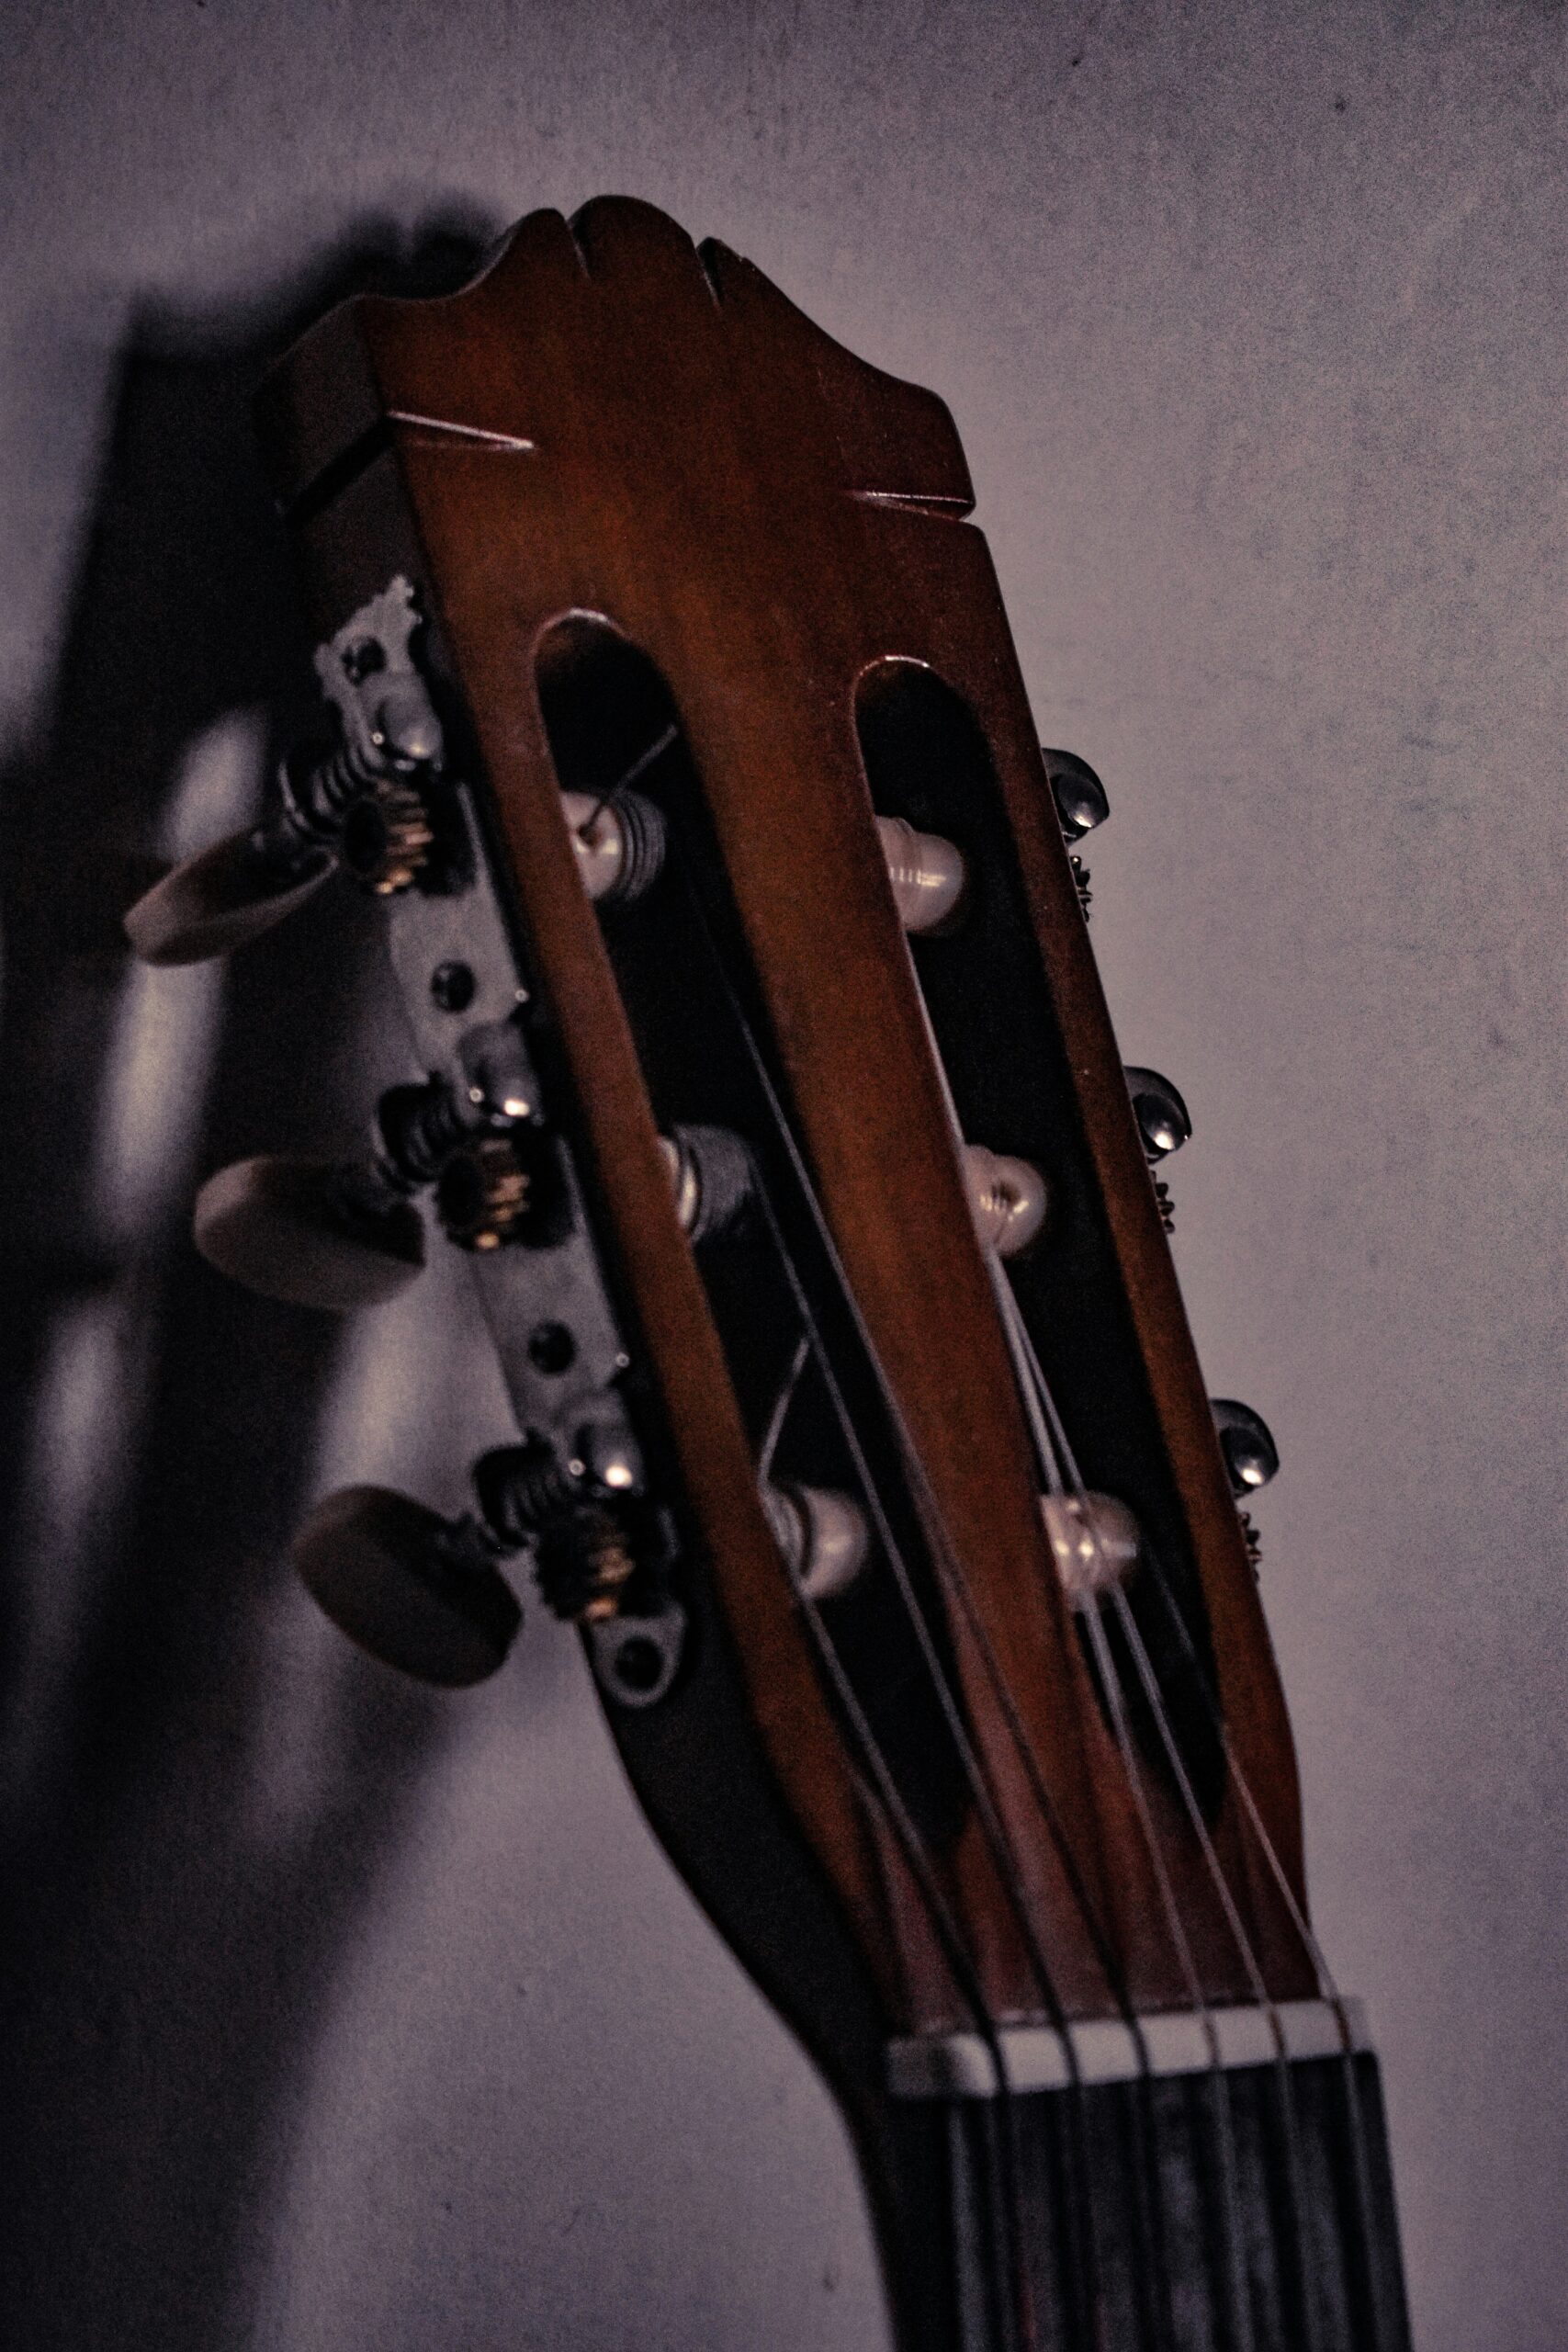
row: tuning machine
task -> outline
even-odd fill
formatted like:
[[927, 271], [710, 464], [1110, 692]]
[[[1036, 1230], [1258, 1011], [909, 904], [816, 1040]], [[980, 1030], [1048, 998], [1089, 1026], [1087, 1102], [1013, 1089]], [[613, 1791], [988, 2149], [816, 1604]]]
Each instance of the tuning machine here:
[[[1143, 1149], [1151, 1170], [1189, 1140], [1193, 1130], [1185, 1102], [1172, 1082], [1155, 1070], [1129, 1065], [1124, 1073]], [[1163, 1179], [1154, 1177], [1154, 1188], [1162, 1223], [1168, 1235], [1175, 1230], [1174, 1201]]]
[[588, 1634], [596, 1673], [622, 1702], [644, 1706], [663, 1694], [678, 1665], [685, 1615], [667, 1589], [676, 1545], [668, 1515], [647, 1500], [642, 1459], [635, 1437], [612, 1396], [587, 1401], [565, 1446], [540, 1432], [480, 1457], [472, 1473], [478, 1511], [450, 1519], [389, 1488], [356, 1485], [332, 1495], [309, 1516], [290, 1553], [306, 1588], [329, 1617], [367, 1654], [417, 1679], [447, 1688], [484, 1679], [502, 1665], [521, 1623], [522, 1609], [499, 1564], [527, 1552], [540, 1595], [554, 1615]]
[[260, 823], [217, 843], [170, 871], [125, 915], [125, 931], [138, 957], [153, 965], [180, 965], [225, 954], [257, 938], [304, 903], [340, 867], [378, 895], [396, 895], [416, 882], [434, 847], [431, 794], [443, 771], [443, 729], [412, 647], [421, 624], [412, 584], [400, 575], [316, 653], [317, 672], [336, 719], [337, 741], [322, 755], [295, 754], [281, 763]]
[[1097, 773], [1079, 756], [1066, 750], [1043, 746], [1040, 752], [1062, 833], [1069, 851], [1069, 861], [1082, 910], [1087, 920], [1092, 894], [1088, 865], [1074, 852], [1073, 845], [1107, 820], [1110, 812], [1108, 795]]
[[1280, 1456], [1273, 1437], [1259, 1413], [1236, 1399], [1216, 1398], [1210, 1402], [1233, 1495], [1239, 1500], [1255, 1494], [1274, 1478], [1280, 1467]]
[[461, 1091], [443, 1075], [386, 1091], [378, 1104], [366, 1153], [338, 1159], [276, 1155], [253, 1157], [219, 1170], [197, 1193], [194, 1224], [197, 1248], [220, 1271], [261, 1295], [341, 1312], [378, 1304], [403, 1290], [425, 1264], [424, 1227], [413, 1196], [431, 1189], [443, 1229], [457, 1245], [479, 1250], [497, 1247], [523, 1226], [530, 1209], [536, 1153], [525, 1134], [536, 1091], [518, 1035], [501, 1045], [488, 1026], [465, 1067], [487, 1073]]

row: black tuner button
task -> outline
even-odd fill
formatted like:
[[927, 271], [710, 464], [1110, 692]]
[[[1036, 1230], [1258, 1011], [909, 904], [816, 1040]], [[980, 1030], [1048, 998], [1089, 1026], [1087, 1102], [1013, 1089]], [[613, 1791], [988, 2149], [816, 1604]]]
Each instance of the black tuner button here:
[[1124, 1073], [1145, 1154], [1151, 1163], [1163, 1159], [1190, 1139], [1192, 1130], [1190, 1118], [1182, 1096], [1173, 1083], [1159, 1073], [1148, 1069], [1128, 1066]]
[[1110, 813], [1108, 796], [1096, 772], [1075, 753], [1063, 750], [1042, 746], [1042, 756], [1064, 837], [1071, 844], [1105, 821]]
[[399, 1294], [418, 1275], [424, 1262], [423, 1224], [415, 1206], [378, 1185], [372, 1170], [354, 1161], [265, 1155], [242, 1160], [216, 1172], [201, 1188], [195, 1206], [194, 1235], [197, 1249], [219, 1272], [261, 1295], [289, 1303], [344, 1312], [380, 1304]]
[[292, 1562], [312, 1598], [339, 1628], [373, 1657], [422, 1681], [449, 1689], [482, 1681], [502, 1665], [521, 1623], [522, 1611], [482, 1534], [470, 1520], [450, 1520], [392, 1489], [359, 1485], [333, 1494], [310, 1515], [292, 1545]]
[[1232, 1492], [1239, 1499], [1256, 1492], [1272, 1480], [1280, 1466], [1278, 1452], [1267, 1425], [1254, 1409], [1237, 1400], [1219, 1398], [1210, 1401]]

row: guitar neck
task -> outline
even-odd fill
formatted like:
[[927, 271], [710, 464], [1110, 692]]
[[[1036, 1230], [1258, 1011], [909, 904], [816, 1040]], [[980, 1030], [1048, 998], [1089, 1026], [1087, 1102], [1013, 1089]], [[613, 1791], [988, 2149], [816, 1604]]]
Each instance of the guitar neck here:
[[[884, 2219], [884, 2245], [902, 2352], [1408, 2352], [1409, 2339], [1377, 2059], [1365, 2046], [1281, 2061], [1228, 2064], [1222, 2030], [1219, 2064], [1194, 2064], [1196, 2018], [1153, 2020], [1152, 2045], [1164, 2027], [1183, 2028], [1112, 2079], [1083, 2079], [1091, 2065], [1109, 2075], [1116, 2053], [1087, 2041], [1080, 2081], [1039, 2087], [1039, 2043], [1059, 2037], [1026, 2036], [1010, 2067], [1018, 2087], [998, 2093], [989, 2054], [975, 2037], [957, 2037], [948, 2064], [917, 2052], [905, 2065], [896, 2165], [901, 2197]], [[1335, 2016], [1326, 2004], [1298, 2003], [1280, 2013], [1301, 2040]], [[1230, 2041], [1245, 2055], [1265, 2023], [1264, 2012], [1220, 2013], [1243, 2027]]]

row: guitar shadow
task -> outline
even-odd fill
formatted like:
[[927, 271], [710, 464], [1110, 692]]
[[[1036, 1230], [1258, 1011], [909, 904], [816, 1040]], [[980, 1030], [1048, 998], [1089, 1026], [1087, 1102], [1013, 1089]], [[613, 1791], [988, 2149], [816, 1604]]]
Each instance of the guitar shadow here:
[[[283, 1563], [288, 1539], [309, 1498], [344, 1339], [329, 1319], [231, 1292], [188, 1246], [189, 1198], [203, 1173], [250, 1150], [331, 1143], [371, 1102], [360, 1012], [378, 993], [370, 911], [335, 888], [230, 967], [149, 975], [130, 964], [118, 919], [166, 855], [246, 820], [265, 763], [314, 699], [287, 548], [251, 439], [250, 398], [265, 362], [331, 302], [355, 289], [435, 293], [471, 276], [491, 225], [454, 211], [408, 237], [375, 221], [232, 308], [193, 318], [145, 308], [128, 334], [48, 718], [5, 769], [0, 1125], [6, 1141], [5, 1341], [0, 1357], [0, 1740], [6, 1773], [0, 1810], [0, 2111], [6, 2119], [7, 2219], [0, 2239], [0, 2335], [16, 2348], [109, 2342], [183, 2352], [250, 2339], [264, 2216], [288, 2154], [288, 2097], [329, 1978], [452, 1720], [431, 1695], [364, 1666], [313, 1623]], [[275, 1801], [278, 1744], [289, 1743], [295, 1801]], [[296, 1668], [308, 1692], [307, 1722], [279, 1687]]]

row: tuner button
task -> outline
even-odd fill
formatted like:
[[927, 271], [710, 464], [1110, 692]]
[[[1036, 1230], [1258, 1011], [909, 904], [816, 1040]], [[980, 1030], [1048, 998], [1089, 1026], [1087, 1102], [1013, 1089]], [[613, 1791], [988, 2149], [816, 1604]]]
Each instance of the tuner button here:
[[253, 1292], [288, 1303], [342, 1311], [377, 1305], [399, 1294], [420, 1272], [423, 1263], [423, 1232], [419, 1212], [405, 1201], [371, 1202], [355, 1195], [366, 1174], [352, 1162], [265, 1155], [242, 1160], [216, 1172], [201, 1188], [195, 1205], [194, 1234], [197, 1249], [218, 1270]]
[[1271, 1482], [1280, 1466], [1277, 1447], [1266, 1424], [1257, 1411], [1235, 1399], [1212, 1399], [1212, 1409], [1233, 1494], [1240, 1499]]
[[176, 966], [198, 962], [231, 952], [262, 935], [313, 896], [333, 869], [335, 861], [327, 851], [310, 851], [300, 862], [283, 865], [260, 852], [251, 832], [231, 835], [169, 871], [126, 912], [122, 926], [139, 960], [152, 966]]
[[459, 1247], [478, 1251], [491, 1251], [508, 1240], [528, 1210], [530, 1180], [512, 1141], [503, 1135], [481, 1137], [455, 1151], [444, 1164], [435, 1185], [436, 1211], [447, 1238]]
[[1012, 1156], [997, 1154], [978, 1144], [964, 1145], [963, 1158], [971, 1206], [983, 1249], [994, 1249], [1003, 1259], [1018, 1254], [1035, 1238], [1044, 1221], [1049, 1200], [1044, 1178], [1034, 1164]]
[[1076, 842], [1104, 821], [1110, 814], [1108, 796], [1096, 772], [1076, 754], [1064, 750], [1042, 747], [1042, 755], [1063, 834], [1068, 842]]
[[373, 1657], [421, 1680], [442, 1687], [466, 1687], [487, 1678], [502, 1664], [522, 1621], [520, 1606], [471, 1522], [447, 1520], [414, 1500], [388, 1488], [363, 1485], [338, 1491], [311, 1511], [292, 1545], [292, 1562], [313, 1599], [340, 1629]]
[[1192, 1136], [1191, 1121], [1183, 1099], [1172, 1082], [1155, 1070], [1129, 1066], [1124, 1072], [1145, 1154], [1151, 1163], [1160, 1160], [1181, 1147]]
[[950, 922], [959, 906], [966, 882], [966, 864], [956, 845], [941, 836], [918, 831], [903, 819], [879, 816], [876, 820], [897, 909], [906, 932], [918, 934], [938, 931]]
[[849, 1495], [788, 1481], [762, 1487], [761, 1498], [765, 1515], [800, 1596], [814, 1604], [843, 1593], [855, 1582], [864, 1566], [869, 1550], [869, 1536], [863, 1513]]

